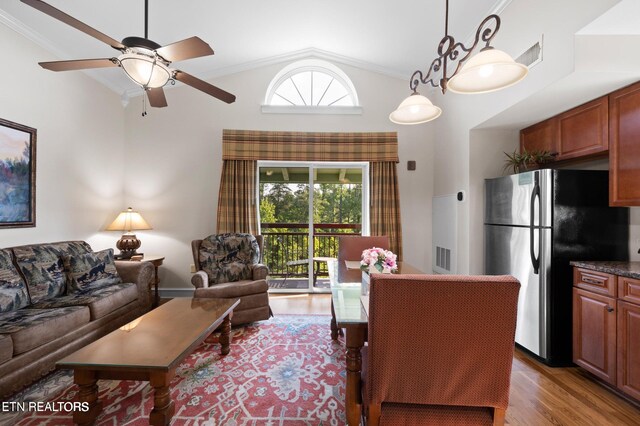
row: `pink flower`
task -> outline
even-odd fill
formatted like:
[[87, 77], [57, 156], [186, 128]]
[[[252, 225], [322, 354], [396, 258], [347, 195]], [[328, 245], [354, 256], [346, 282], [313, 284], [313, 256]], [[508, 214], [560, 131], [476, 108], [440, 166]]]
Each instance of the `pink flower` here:
[[395, 270], [397, 269], [397, 256], [390, 251], [375, 247], [363, 251], [360, 264], [362, 270], [367, 270], [371, 266], [375, 266], [380, 272], [384, 269]]

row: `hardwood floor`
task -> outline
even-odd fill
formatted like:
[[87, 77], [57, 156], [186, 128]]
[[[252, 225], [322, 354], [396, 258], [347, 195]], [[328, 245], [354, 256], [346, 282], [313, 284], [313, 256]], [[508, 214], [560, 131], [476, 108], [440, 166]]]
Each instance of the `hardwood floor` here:
[[283, 314], [310, 315], [330, 315], [331, 298], [330, 294], [269, 294], [269, 302], [274, 315]]
[[[550, 368], [530, 358], [517, 349], [514, 358], [511, 384], [510, 403], [506, 415], [506, 425], [544, 426], [548, 425], [583, 426], [605, 426], [640, 425], [640, 407], [633, 405], [615, 394], [593, 379], [583, 370], [577, 367], [563, 368]], [[328, 314], [330, 310], [330, 295], [314, 295], [272, 294], [269, 299], [274, 314]]]

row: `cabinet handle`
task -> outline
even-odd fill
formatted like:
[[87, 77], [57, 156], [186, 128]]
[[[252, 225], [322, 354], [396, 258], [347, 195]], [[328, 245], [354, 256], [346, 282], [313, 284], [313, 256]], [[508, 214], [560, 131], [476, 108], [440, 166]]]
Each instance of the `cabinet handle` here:
[[598, 280], [584, 277], [582, 279], [583, 282], [591, 284], [600, 285], [604, 282], [602, 280]]
[[609, 311], [609, 313], [614, 311], [614, 308], [610, 306], [607, 306], [606, 309], [608, 313]]

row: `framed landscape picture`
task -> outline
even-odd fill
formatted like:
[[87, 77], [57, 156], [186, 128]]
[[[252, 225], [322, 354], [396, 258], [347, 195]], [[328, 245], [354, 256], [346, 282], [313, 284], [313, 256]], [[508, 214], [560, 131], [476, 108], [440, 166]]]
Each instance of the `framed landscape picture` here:
[[5, 120], [0, 119], [0, 228], [35, 227], [35, 194], [36, 172], [36, 129]]

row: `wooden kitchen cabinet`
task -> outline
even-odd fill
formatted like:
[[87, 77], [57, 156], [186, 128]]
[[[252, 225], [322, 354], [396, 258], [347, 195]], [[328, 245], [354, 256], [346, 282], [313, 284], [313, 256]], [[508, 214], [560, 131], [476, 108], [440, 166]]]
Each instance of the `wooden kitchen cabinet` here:
[[618, 290], [618, 304], [617, 327], [618, 331], [617, 336], [617, 366], [618, 371], [617, 384], [620, 390], [640, 401], [640, 280], [623, 277], [619, 277]]
[[552, 153], [556, 153], [558, 149], [558, 121], [556, 117], [543, 121], [521, 130], [520, 135], [520, 152], [527, 151], [527, 152], [538, 151], [547, 151]]
[[578, 288], [573, 288], [573, 362], [610, 384], [615, 385], [617, 376], [616, 369], [616, 299]]
[[609, 107], [608, 96], [604, 96], [565, 112], [558, 116], [558, 143], [556, 160], [562, 160], [589, 156], [606, 153], [609, 148], [608, 111]]
[[573, 307], [573, 362], [604, 381], [616, 387], [623, 393], [630, 397], [640, 401], [640, 279], [574, 266]]
[[618, 307], [617, 364], [617, 386], [623, 392], [635, 398], [640, 400], [640, 339], [637, 338], [640, 336], [640, 306], [626, 302], [618, 301]]
[[548, 151], [556, 154], [555, 161], [594, 156], [607, 153], [609, 149], [609, 101], [607, 95], [584, 104], [522, 130], [520, 134], [520, 151]]
[[609, 177], [610, 189], [609, 194], [611, 206], [640, 206], [640, 82], [614, 92], [609, 95]]

